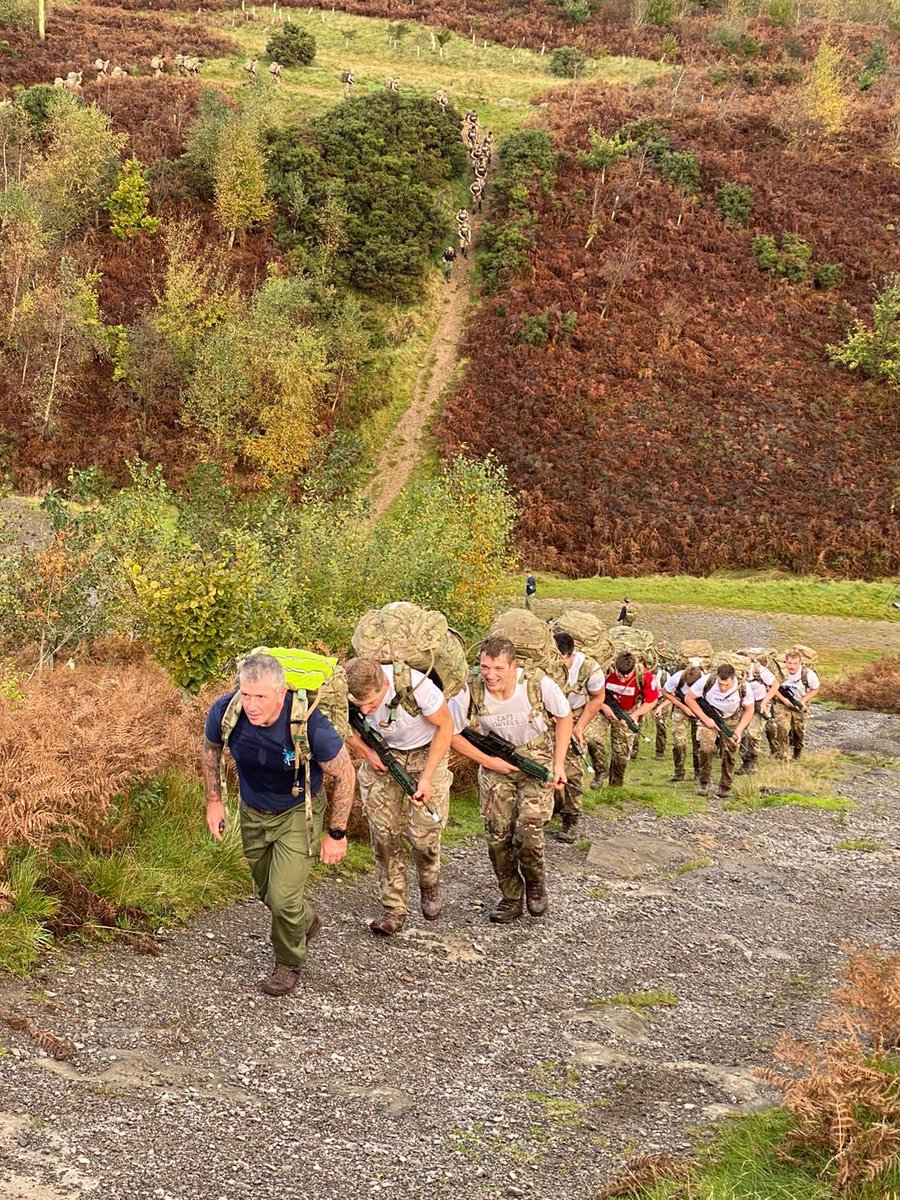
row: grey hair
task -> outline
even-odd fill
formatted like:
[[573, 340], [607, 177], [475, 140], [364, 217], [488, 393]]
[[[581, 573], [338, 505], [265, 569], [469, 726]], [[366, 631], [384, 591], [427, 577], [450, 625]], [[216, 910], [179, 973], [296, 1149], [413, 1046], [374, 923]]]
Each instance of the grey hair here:
[[254, 652], [247, 657], [240, 666], [239, 677], [242, 682], [253, 682], [263, 678], [269, 678], [279, 687], [286, 687], [286, 680], [284, 667], [278, 659], [269, 654]]

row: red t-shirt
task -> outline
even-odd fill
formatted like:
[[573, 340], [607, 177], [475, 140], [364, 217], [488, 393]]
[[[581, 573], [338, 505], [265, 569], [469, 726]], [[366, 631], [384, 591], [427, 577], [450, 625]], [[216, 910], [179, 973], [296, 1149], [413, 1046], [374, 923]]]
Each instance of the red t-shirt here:
[[653, 703], [659, 699], [660, 693], [654, 682], [653, 674], [649, 671], [645, 671], [640, 696], [638, 695], [639, 687], [636, 672], [624, 678], [613, 670], [606, 676], [606, 690], [612, 693], [622, 709], [628, 711], [642, 703]]

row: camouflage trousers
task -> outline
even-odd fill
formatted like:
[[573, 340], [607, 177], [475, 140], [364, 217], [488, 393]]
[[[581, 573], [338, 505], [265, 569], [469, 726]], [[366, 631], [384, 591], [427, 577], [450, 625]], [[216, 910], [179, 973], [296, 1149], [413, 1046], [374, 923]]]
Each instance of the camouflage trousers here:
[[[718, 742], [721, 753], [721, 764], [719, 790], [722, 794], [730, 792], [733, 782], [737, 753], [737, 749], [729, 739], [720, 734], [717, 728], [710, 729], [698, 721], [699, 765], [699, 783], [704, 786], [710, 784], [712, 775], [712, 765]], [[740, 710], [724, 720], [732, 728], [736, 727], [741, 715]]]
[[766, 729], [767, 718], [756, 711], [750, 723], [744, 732], [741, 743], [741, 752], [742, 768], [745, 773], [755, 772], [758, 768], [759, 751], [761, 741]]
[[[376, 864], [381, 902], [384, 908], [397, 910], [405, 915], [408, 911], [408, 893], [407, 874], [403, 853], [403, 839], [407, 841], [415, 864], [420, 886], [429, 887], [438, 883], [440, 870], [440, 837], [449, 815], [449, 798], [452, 775], [445, 757], [432, 776], [431, 806], [441, 818], [439, 825], [422, 806], [411, 803], [405, 793], [387, 772], [378, 772], [364, 761], [357, 772], [363, 811], [369, 824], [371, 843]], [[428, 746], [408, 751], [394, 750], [396, 758], [415, 779], [419, 777], [430, 752]]]
[[[570, 744], [565, 763], [567, 782], [564, 792], [555, 792], [554, 811], [569, 816], [578, 815], [582, 809], [583, 794], [586, 786], [601, 787], [607, 768], [607, 759], [605, 743], [606, 720], [598, 713], [591, 721], [585, 731], [585, 749], [594, 771], [592, 779], [586, 770], [583, 756], [576, 754]], [[587, 786], [584, 780], [588, 777]]]
[[[554, 789], [547, 784], [520, 773], [505, 775], [479, 767], [480, 810], [484, 821], [489, 857], [503, 897], [512, 900], [522, 900], [526, 883], [540, 883], [544, 877], [544, 824], [552, 818]], [[527, 756], [549, 767], [553, 760], [553, 742], [549, 737], [521, 748]]]
[[792, 751], [794, 760], [801, 756], [805, 740], [805, 731], [807, 716], [806, 710], [798, 712], [782, 704], [776, 703], [775, 708], [776, 736], [776, 757], [781, 760], [787, 760], [789, 746]]
[[672, 731], [672, 747], [674, 774], [679, 777], [684, 777], [687, 752], [688, 735], [690, 735], [693, 773], [695, 778], [699, 775], [699, 749], [697, 737], [697, 720], [689, 717], [680, 709], [673, 706], [671, 727]]
[[[636, 756], [636, 749], [640, 742], [640, 736], [621, 724], [617, 721], [609, 722], [610, 728], [610, 749], [609, 782], [610, 786], [623, 786], [625, 770], [629, 761]], [[639, 729], [642, 728], [642, 722], [637, 722]]]
[[667, 744], [667, 720], [674, 707], [667, 700], [660, 700], [653, 713], [655, 728], [655, 758], [664, 758]]

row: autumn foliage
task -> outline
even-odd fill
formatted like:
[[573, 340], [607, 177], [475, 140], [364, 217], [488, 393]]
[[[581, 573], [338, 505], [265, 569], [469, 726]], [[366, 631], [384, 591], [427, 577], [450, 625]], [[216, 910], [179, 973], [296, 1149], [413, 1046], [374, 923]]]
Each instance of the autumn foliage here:
[[[827, 146], [793, 143], [781, 125], [786, 98], [775, 89], [709, 94], [695, 84], [685, 95], [672, 85], [631, 91], [599, 86], [548, 96], [550, 124], [562, 156], [554, 190], [531, 189], [534, 249], [525, 268], [486, 300], [462, 350], [468, 368], [444, 410], [438, 434], [445, 451], [496, 452], [522, 497], [521, 545], [530, 561], [575, 574], [706, 573], [721, 567], [772, 567], [870, 577], [898, 571], [900, 552], [893, 506], [898, 435], [896, 394], [830, 364], [826, 347], [843, 339], [855, 309], [868, 317], [874, 284], [895, 264], [894, 218], [900, 183], [889, 161], [890, 115], [886, 105], [856, 98], [851, 132]], [[654, 121], [675, 152], [694, 152], [700, 165], [700, 191], [694, 197], [663, 179], [651, 155], [638, 151], [602, 176], [575, 155], [588, 149], [592, 128], [607, 136], [636, 121]], [[828, 291], [761, 272], [749, 246], [754, 235], [791, 231], [809, 243], [816, 261], [842, 264], [840, 284]], [[754, 202], [748, 231], [727, 223], [716, 208], [718, 193], [729, 181], [750, 185]], [[523, 322], [572, 312], [578, 319], [569, 337], [534, 346], [521, 338]]]
[[900, 713], [900, 656], [890, 656], [878, 660], [851, 674], [842, 678], [827, 689], [828, 698], [839, 700], [842, 705], [852, 708], [888, 712]]

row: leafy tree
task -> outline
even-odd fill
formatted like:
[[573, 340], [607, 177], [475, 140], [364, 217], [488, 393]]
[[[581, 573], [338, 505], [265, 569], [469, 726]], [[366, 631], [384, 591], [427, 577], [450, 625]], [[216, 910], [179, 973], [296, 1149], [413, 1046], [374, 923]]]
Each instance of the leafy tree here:
[[27, 113], [20, 103], [0, 107], [0, 159], [2, 159], [3, 181], [3, 189], [9, 188], [12, 183], [21, 184], [26, 159], [33, 146], [33, 139]]
[[16, 322], [19, 302], [48, 261], [50, 237], [41, 228], [40, 215], [33, 199], [26, 189], [19, 185], [13, 185], [0, 195], [0, 264], [9, 307], [7, 326], [7, 336], [11, 335]]
[[232, 249], [237, 232], [245, 232], [267, 220], [272, 214], [273, 208], [266, 195], [265, 161], [258, 132], [254, 124], [245, 118], [236, 118], [224, 127], [213, 166], [214, 198], [217, 217], [221, 226], [229, 234], [228, 247]]
[[589, 130], [590, 151], [586, 152], [578, 152], [578, 159], [584, 165], [601, 172], [601, 182], [605, 182], [606, 169], [626, 159], [635, 147], [635, 143], [618, 135], [606, 137], [597, 129], [591, 126]]
[[196, 117], [187, 130], [185, 136], [185, 151], [181, 161], [187, 178], [192, 187], [201, 198], [211, 200], [213, 196], [214, 182], [214, 169], [224, 128], [236, 117], [234, 109], [218, 89], [201, 87]]
[[569, 46], [560, 46], [553, 51], [548, 62], [548, 70], [550, 74], [559, 77], [577, 78], [588, 58], [577, 47]]
[[720, 191], [716, 206], [727, 223], [744, 228], [749, 227], [752, 208], [752, 190], [749, 186], [734, 182], [730, 182], [723, 185]]
[[857, 318], [842, 345], [828, 345], [827, 350], [831, 361], [874, 378], [882, 378], [896, 387], [900, 387], [900, 275], [889, 276], [873, 303], [871, 329]]
[[172, 221], [165, 230], [166, 268], [162, 292], [155, 295], [156, 305], [152, 317], [153, 326], [172, 348], [178, 362], [184, 370], [192, 364], [200, 340], [211, 329], [231, 316], [237, 309], [239, 295], [223, 252], [201, 241], [199, 227], [195, 221]]
[[32, 137], [43, 138], [47, 133], [51, 116], [57, 109], [79, 107], [81, 103], [78, 97], [67, 90], [57, 88], [50, 84], [36, 84], [22, 92], [16, 100], [15, 107], [24, 112]]
[[804, 90], [804, 100], [808, 115], [828, 136], [836, 135], [844, 129], [849, 115], [850, 103], [843, 77], [841, 53], [837, 48], [823, 40], [813, 62]]
[[272, 32], [266, 47], [266, 55], [272, 60], [289, 67], [310, 65], [314, 60], [316, 52], [316, 42], [314, 37], [295, 23], [288, 21], [281, 28]]
[[126, 135], [112, 133], [109, 117], [96, 106], [64, 105], [51, 109], [47, 127], [48, 141], [46, 154], [32, 162], [26, 177], [26, 185], [41, 212], [44, 226], [66, 237], [91, 220], [113, 186], [118, 166], [118, 155], [127, 140]]
[[700, 166], [694, 151], [676, 151], [666, 150], [658, 158], [656, 164], [661, 176], [673, 187], [687, 195], [697, 195], [700, 187]]
[[859, 91], [869, 90], [878, 79], [888, 73], [890, 69], [890, 64], [885, 43], [880, 39], [873, 44], [867, 57], [862, 71], [859, 77]]
[[122, 165], [118, 180], [105, 204], [111, 220], [110, 229], [113, 234], [124, 241], [141, 233], [151, 234], [158, 231], [161, 221], [148, 215], [149, 199], [149, 185], [140, 162], [133, 156]]

